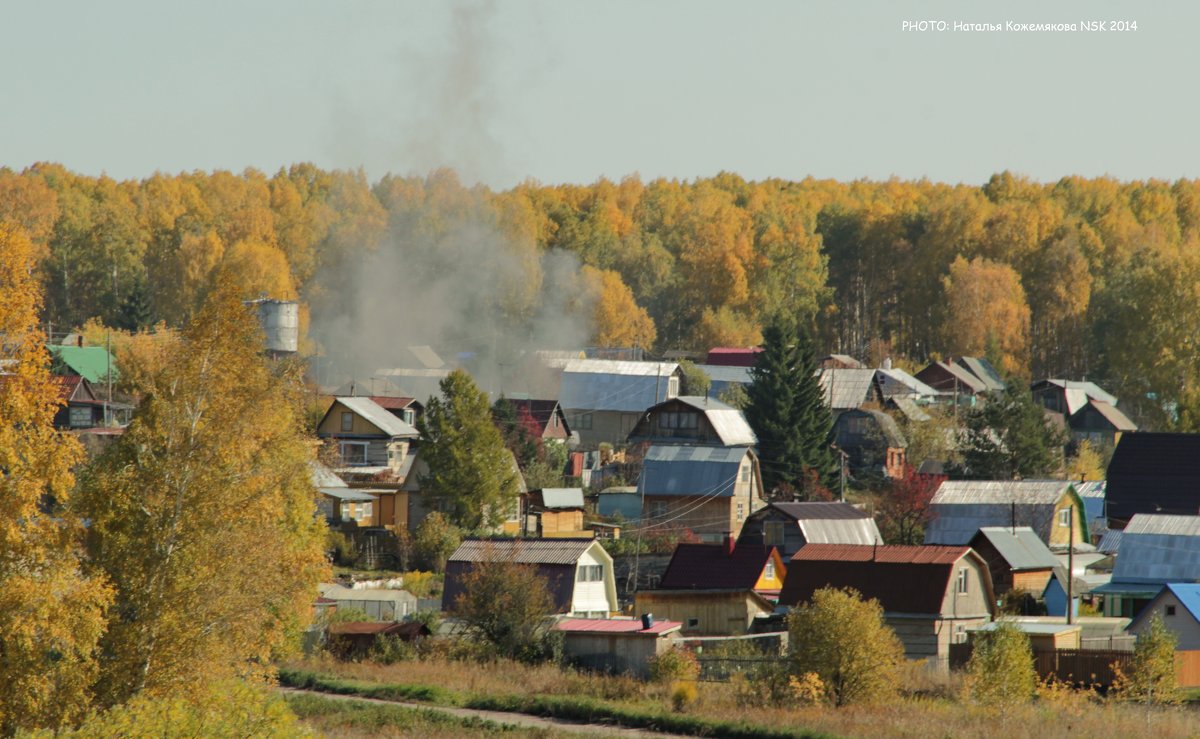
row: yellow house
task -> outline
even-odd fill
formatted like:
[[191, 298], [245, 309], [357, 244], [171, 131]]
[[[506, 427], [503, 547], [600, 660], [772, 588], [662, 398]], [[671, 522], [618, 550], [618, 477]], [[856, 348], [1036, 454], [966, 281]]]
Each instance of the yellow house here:
[[367, 397], [336, 397], [318, 426], [317, 431], [319, 437], [336, 443], [341, 462], [339, 471], [361, 475], [384, 473], [399, 474], [405, 464], [410, 446], [418, 437], [418, 432], [413, 426]]

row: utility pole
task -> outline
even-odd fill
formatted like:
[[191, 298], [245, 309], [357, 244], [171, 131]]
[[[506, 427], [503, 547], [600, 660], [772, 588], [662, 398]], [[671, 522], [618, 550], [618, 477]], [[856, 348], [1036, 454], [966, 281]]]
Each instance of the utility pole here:
[[1073, 503], [1069, 508], [1070, 513], [1069, 528], [1068, 570], [1066, 588], [1067, 599], [1066, 612], [1066, 622], [1069, 626], [1074, 623], [1073, 614], [1073, 554], [1074, 548], [1073, 544], [1074, 526], [1074, 507]]

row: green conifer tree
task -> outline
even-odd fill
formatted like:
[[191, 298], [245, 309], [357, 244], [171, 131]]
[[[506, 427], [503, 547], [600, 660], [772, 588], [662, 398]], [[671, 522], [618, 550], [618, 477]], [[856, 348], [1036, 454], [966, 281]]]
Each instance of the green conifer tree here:
[[765, 329], [763, 349], [751, 371], [753, 381], [747, 390], [748, 401], [743, 412], [757, 436], [765, 489], [770, 494], [789, 488], [802, 493], [812, 477], [824, 484], [831, 484], [836, 476], [836, 468], [828, 441], [832, 420], [821, 391], [811, 340], [801, 328], [777, 323]]

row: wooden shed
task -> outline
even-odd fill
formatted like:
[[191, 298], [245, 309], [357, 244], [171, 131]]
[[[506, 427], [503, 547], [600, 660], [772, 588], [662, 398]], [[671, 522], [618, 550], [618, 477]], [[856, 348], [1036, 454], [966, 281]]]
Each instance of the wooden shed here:
[[555, 626], [555, 630], [563, 633], [563, 653], [568, 660], [581, 667], [615, 673], [629, 673], [641, 677], [648, 676], [649, 659], [670, 649], [676, 644], [682, 624], [674, 621], [656, 620], [649, 615], [643, 619], [566, 619]]

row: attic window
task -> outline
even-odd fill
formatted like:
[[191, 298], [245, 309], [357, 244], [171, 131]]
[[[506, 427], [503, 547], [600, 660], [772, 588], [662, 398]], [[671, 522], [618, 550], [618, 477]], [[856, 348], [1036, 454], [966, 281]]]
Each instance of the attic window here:
[[958, 573], [956, 591], [960, 594], [964, 594], [968, 593], [968, 585], [969, 581], [968, 576], [969, 568], [960, 568]]
[[364, 442], [340, 442], [339, 449], [343, 464], [347, 466], [367, 464], [367, 452], [368, 444]]
[[1176, 607], [1173, 605], [1167, 605], [1165, 608], [1165, 616], [1176, 616]]
[[677, 376], [673, 376], [668, 379], [667, 397], [668, 399], [677, 397], [679, 392], [679, 379]]
[[698, 628], [699, 622], [698, 618], [688, 618], [687, 621], [687, 629], [693, 629]]
[[412, 409], [404, 409], [402, 412], [402, 420], [410, 425], [414, 423], [414, 413]]
[[580, 565], [577, 570], [578, 574], [577, 579], [580, 582], [598, 582], [603, 580], [603, 565]]
[[345, 432], [349, 432], [353, 430], [353, 413], [349, 412], [341, 412], [341, 431]]
[[784, 544], [784, 522], [780, 521], [769, 521], [764, 524], [764, 537], [766, 545], [776, 546]]
[[1071, 509], [1069, 508], [1058, 510], [1058, 525], [1062, 527], [1068, 527], [1071, 523]]
[[698, 426], [698, 414], [694, 412], [665, 412], [660, 414], [659, 419], [659, 424], [660, 428], [669, 429], [696, 429]]
[[775, 576], [775, 566], [773, 561], [768, 561], [764, 569], [763, 577], [767, 579], [773, 579]]

